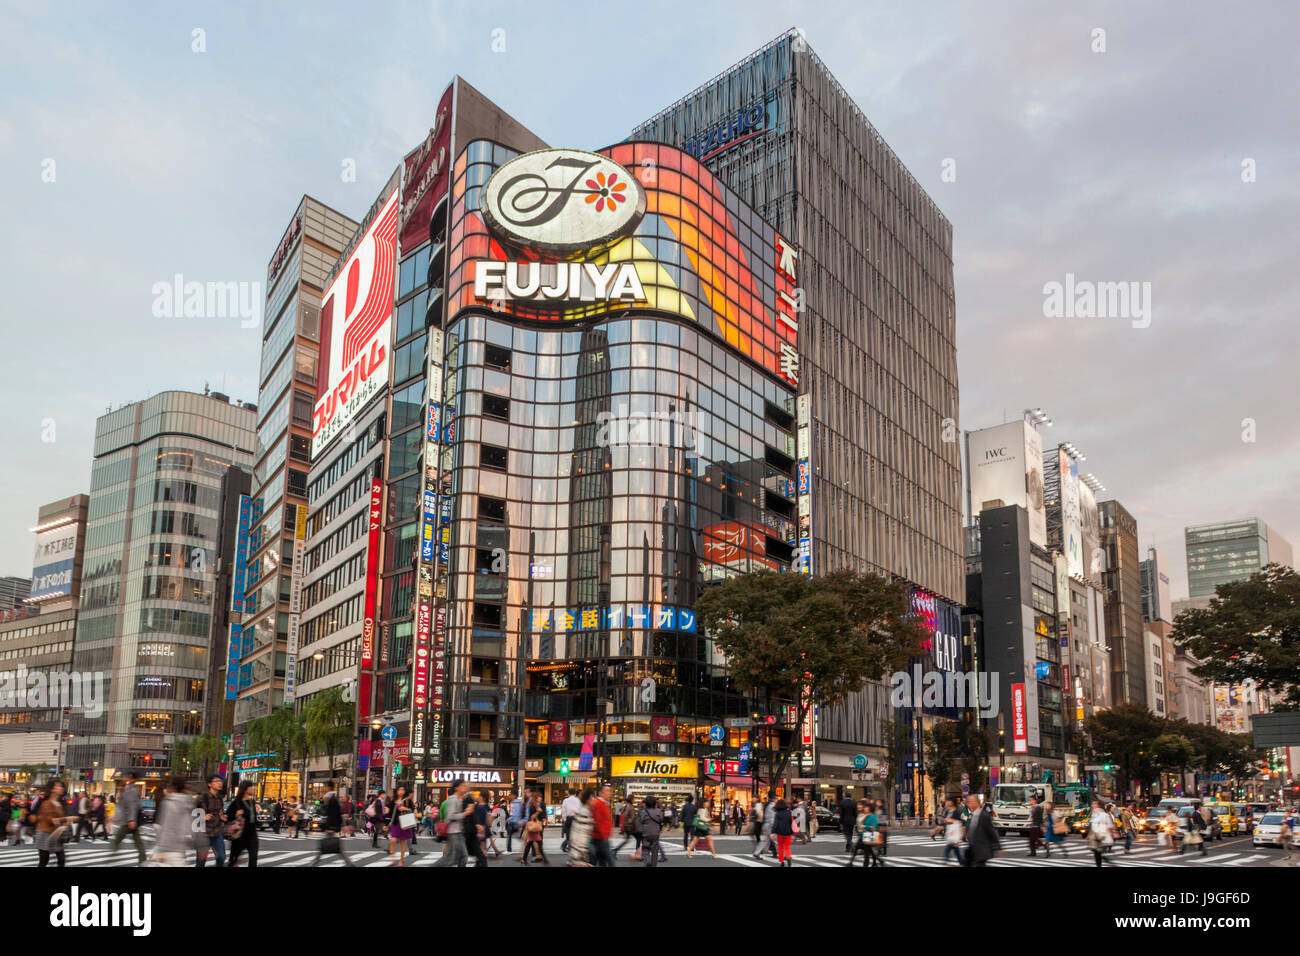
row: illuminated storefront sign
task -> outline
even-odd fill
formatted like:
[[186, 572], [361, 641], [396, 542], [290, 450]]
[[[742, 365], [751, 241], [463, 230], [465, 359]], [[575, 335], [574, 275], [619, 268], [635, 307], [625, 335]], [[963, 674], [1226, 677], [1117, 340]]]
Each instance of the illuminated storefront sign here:
[[360, 718], [369, 716], [369, 705], [371, 678], [370, 672], [374, 661], [374, 637], [378, 582], [378, 564], [382, 518], [383, 482], [372, 478], [368, 514], [368, 541], [366, 553], [364, 605], [360, 664], [361, 668], [358, 708]]
[[1024, 754], [1028, 752], [1025, 688], [1025, 683], [1013, 683], [1011, 687], [1013, 742], [1013, 753]]
[[235, 548], [232, 588], [232, 611], [238, 614], [245, 613], [245, 591], [247, 583], [247, 559], [249, 530], [251, 522], [251, 499], [246, 495], [240, 495], [238, 506], [238, 526]]
[[633, 777], [697, 778], [699, 774], [699, 761], [695, 758], [673, 758], [658, 756], [612, 756], [610, 774], [614, 778]]
[[[456, 160], [451, 201], [447, 290], [449, 322], [463, 309], [477, 307], [532, 321], [588, 320], [629, 308], [666, 313], [703, 327], [789, 385], [799, 384], [798, 319], [804, 308], [798, 281], [799, 251], [688, 153], [662, 144], [621, 143], [599, 154], [570, 150], [546, 150], [515, 157], [489, 173], [486, 186], [470, 195], [469, 156], [482, 154], [481, 144], [469, 143]], [[483, 175], [483, 167], [475, 163], [475, 177]]]
[[640, 629], [671, 630], [696, 633], [696, 616], [694, 610], [663, 605], [628, 604], [609, 607], [590, 607], [574, 609], [550, 609], [534, 610], [530, 616], [530, 630], [534, 632], [557, 632], [588, 631], [626, 628]]
[[302, 578], [305, 570], [305, 544], [307, 508], [299, 504], [296, 509], [295, 535], [293, 545], [290, 596], [285, 668], [284, 701], [287, 705], [294, 701], [296, 692], [296, 662], [299, 646], [299, 633], [301, 610]]

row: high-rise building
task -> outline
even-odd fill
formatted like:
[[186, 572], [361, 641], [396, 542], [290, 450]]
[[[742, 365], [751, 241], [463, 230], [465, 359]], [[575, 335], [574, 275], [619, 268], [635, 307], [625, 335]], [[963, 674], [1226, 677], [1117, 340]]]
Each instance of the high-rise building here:
[[1167, 565], [1163, 554], [1149, 547], [1147, 559], [1140, 562], [1140, 573], [1143, 619], [1148, 622], [1161, 621], [1172, 623], [1173, 618], [1171, 589]]
[[[55, 699], [47, 691], [74, 685], [70, 682], [48, 679], [53, 674], [64, 674], [70, 671], [83, 565], [88, 497], [81, 493], [43, 505], [38, 509], [32, 576], [24, 580], [26, 600], [19, 609], [0, 613], [0, 687], [15, 691], [15, 699], [0, 699], [0, 781], [11, 783], [22, 765], [41, 765], [56, 769], [62, 763], [61, 734], [67, 727], [63, 711], [92, 702], [79, 699]], [[45, 682], [42, 695], [19, 700], [16, 695], [30, 689], [25, 678], [34, 676]]]
[[1146, 674], [1148, 653], [1145, 644], [1142, 610], [1137, 521], [1117, 500], [1107, 500], [1098, 504], [1101, 532], [1102, 579], [1106, 589], [1106, 634], [1111, 653], [1113, 703], [1147, 704]]
[[[791, 30], [633, 129], [631, 138], [669, 143], [693, 156], [799, 252], [797, 268], [780, 292], [789, 340], [780, 346], [796, 375], [785, 380], [807, 405], [806, 439], [795, 457], [809, 472], [812, 489], [798, 546], [815, 574], [843, 567], [876, 572], [911, 583], [955, 630], [964, 595], [952, 226], [799, 32]], [[812, 765], [803, 774], [836, 788], [837, 797], [867, 774], [877, 782], [883, 756], [881, 688], [873, 687], [819, 714]], [[858, 753], [868, 757], [868, 774], [854, 773]]]
[[101, 415], [96, 425], [82, 584], [73, 663], [75, 671], [103, 675], [105, 699], [101, 715], [73, 714], [66, 766], [109, 782], [118, 771], [133, 768], [154, 776], [167, 772], [171, 747], [177, 739], [199, 735], [207, 693], [211, 605], [219, 531], [221, 478], [233, 463], [250, 468], [257, 412], [222, 395], [169, 391]]
[[327, 277], [357, 223], [309, 196], [302, 197], [268, 262], [262, 331], [256, 446], [254, 451], [241, 634], [249, 653], [238, 656], [240, 678], [234, 715], [235, 731], [243, 731], [251, 719], [265, 715], [285, 702], [290, 653], [289, 606], [292, 585], [291, 558], [299, 508], [305, 508], [311, 447], [313, 409], [320, 370], [321, 299]]
[[1222, 584], [1246, 579], [1270, 563], [1293, 566], [1293, 551], [1290, 543], [1259, 518], [1248, 518], [1185, 528], [1185, 543], [1189, 590], [1191, 598], [1214, 596], [1216, 587]]
[[30, 592], [31, 578], [13, 576], [0, 577], [0, 612], [11, 611], [22, 608]]
[[232, 465], [220, 479], [218, 532], [214, 550], [217, 556], [217, 569], [213, 583], [209, 637], [208, 674], [205, 686], [211, 689], [202, 712], [202, 734], [209, 736], [233, 735], [235, 702], [240, 684], [239, 656], [243, 649], [242, 606], [247, 578], [247, 550], [251, 512], [251, 474], [243, 468]]

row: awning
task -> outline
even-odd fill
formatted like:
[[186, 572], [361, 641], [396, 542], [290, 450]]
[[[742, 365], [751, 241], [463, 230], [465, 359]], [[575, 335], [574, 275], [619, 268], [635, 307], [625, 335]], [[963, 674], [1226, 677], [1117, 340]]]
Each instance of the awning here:
[[[732, 775], [728, 774], [725, 781], [727, 786], [743, 787], [748, 786], [755, 781], [759, 787], [766, 786], [768, 782], [766, 778], [753, 778], [748, 776]], [[712, 783], [723, 783], [723, 778], [719, 775], [705, 775], [705, 779]]]
[[595, 780], [594, 772], [573, 771], [566, 775], [553, 771], [544, 773], [537, 777], [536, 781], [540, 783], [571, 783], [575, 784], [591, 782]]

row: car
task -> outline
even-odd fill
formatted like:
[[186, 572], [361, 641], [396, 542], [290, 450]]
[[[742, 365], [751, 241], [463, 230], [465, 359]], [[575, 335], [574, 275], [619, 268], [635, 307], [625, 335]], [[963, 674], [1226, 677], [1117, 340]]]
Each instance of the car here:
[[827, 828], [838, 829], [840, 825], [839, 815], [824, 806], [818, 805], [815, 809], [815, 817], [819, 828]]
[[256, 805], [256, 829], [260, 830], [264, 830], [270, 827], [271, 823], [271, 817], [269, 809], [260, 804]]
[[140, 802], [140, 824], [151, 824], [155, 821], [156, 811], [156, 804], [154, 800], [150, 798], [142, 798]]
[[1252, 839], [1254, 847], [1258, 848], [1262, 846], [1278, 846], [1282, 824], [1286, 816], [1279, 812], [1265, 813], [1255, 824]]
[[1146, 833], [1156, 833], [1160, 832], [1165, 816], [1164, 812], [1157, 808], [1152, 808], [1148, 809], [1145, 815], [1139, 818], [1137, 832]]

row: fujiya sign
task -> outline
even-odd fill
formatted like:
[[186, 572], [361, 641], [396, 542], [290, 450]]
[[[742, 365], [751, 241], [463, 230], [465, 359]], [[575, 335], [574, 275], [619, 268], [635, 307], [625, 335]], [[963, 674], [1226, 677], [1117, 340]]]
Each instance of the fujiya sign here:
[[478, 299], [529, 300], [543, 304], [547, 302], [598, 301], [622, 300], [632, 302], [643, 300], [645, 296], [640, 278], [633, 263], [611, 263], [600, 265], [589, 263], [570, 263], [548, 264], [533, 262], [478, 260], [475, 264], [474, 292]]
[[489, 179], [484, 190], [484, 216], [490, 228], [511, 243], [562, 255], [600, 249], [632, 233], [646, 212], [646, 195], [637, 180], [622, 166], [604, 155], [571, 149], [547, 149], [523, 154], [502, 165]]

